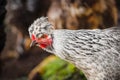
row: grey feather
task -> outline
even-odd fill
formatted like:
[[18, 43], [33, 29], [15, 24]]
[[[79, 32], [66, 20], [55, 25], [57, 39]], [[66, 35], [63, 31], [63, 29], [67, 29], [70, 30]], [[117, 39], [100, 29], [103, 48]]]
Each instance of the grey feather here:
[[[53, 42], [52, 47], [46, 48], [45, 50], [49, 52], [53, 53], [63, 59], [74, 64], [77, 68], [81, 69], [84, 73], [88, 80], [119, 80], [120, 78], [120, 28], [118, 27], [114, 27], [106, 29], [100, 30], [101, 29], [87, 30], [84, 29], [80, 30], [52, 30], [52, 28], [48, 28], [51, 29], [52, 33], [49, 33], [49, 30], [44, 28], [44, 31], [38, 31], [34, 29], [34, 30], [33, 29], [33, 26], [35, 29], [36, 24], [34, 24], [33, 22], [32, 27], [29, 28], [30, 35], [31, 34], [34, 32], [35, 36], [36, 35], [40, 33], [46, 33], [50, 35], [53, 39]], [[39, 24], [38, 28], [40, 29], [41, 27]], [[54, 27], [50, 25], [49, 25], [49, 27]], [[33, 32], [30, 32], [32, 29], [33, 31]], [[40, 22], [38, 21], [38, 23], [42, 23]], [[47, 22], [48, 23], [50, 24], [51, 23]], [[44, 24], [44, 21], [43, 22]]]

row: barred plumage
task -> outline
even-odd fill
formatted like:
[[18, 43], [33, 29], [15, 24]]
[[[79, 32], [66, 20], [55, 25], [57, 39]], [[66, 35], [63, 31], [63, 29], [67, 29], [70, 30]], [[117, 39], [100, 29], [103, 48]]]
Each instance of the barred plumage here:
[[[40, 34], [38, 35], [47, 34], [53, 39], [51, 40], [53, 40], [51, 45], [44, 48], [47, 51], [53, 53], [63, 59], [76, 65], [76, 67], [77, 67], [83, 71], [88, 80], [119, 80], [120, 78], [120, 28], [118, 27], [114, 27], [106, 29], [100, 30], [101, 29], [87, 30], [83, 30], [85, 29], [79, 30], [53, 30], [53, 28], [49, 28], [53, 26], [51, 25], [44, 24], [42, 27], [49, 27], [46, 29], [47, 28], [42, 28], [40, 32], [35, 29], [36, 24], [34, 22], [29, 29], [30, 35], [33, 34], [38, 38], [40, 38], [40, 36], [38, 37], [35, 35]], [[34, 28], [33, 32], [30, 32], [31, 29]], [[42, 20], [41, 17], [39, 21], [38, 19], [37, 22], [38, 22]], [[40, 29], [41, 27], [41, 26], [36, 27]], [[43, 16], [42, 18], [44, 18]], [[47, 20], [46, 22], [48, 22]]]

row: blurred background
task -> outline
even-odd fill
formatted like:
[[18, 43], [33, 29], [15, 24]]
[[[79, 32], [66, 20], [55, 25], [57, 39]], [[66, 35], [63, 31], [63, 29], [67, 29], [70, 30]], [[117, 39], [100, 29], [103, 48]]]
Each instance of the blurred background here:
[[48, 53], [37, 47], [31, 47], [29, 46], [31, 41], [28, 34], [28, 28], [33, 22], [36, 18], [43, 16], [48, 16], [50, 21], [54, 24], [56, 29], [75, 29], [73, 30], [82, 29], [93, 29], [98, 28], [102, 29], [106, 28], [120, 25], [120, 0], [0, 0], [0, 80], [86, 80], [86, 79], [83, 73], [71, 64], [60, 59], [49, 53]]

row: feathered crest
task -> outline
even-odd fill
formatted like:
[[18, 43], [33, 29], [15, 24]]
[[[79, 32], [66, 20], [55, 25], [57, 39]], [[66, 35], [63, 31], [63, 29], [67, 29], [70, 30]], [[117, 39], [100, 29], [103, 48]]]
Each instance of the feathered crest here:
[[33, 25], [41, 26], [41, 24], [45, 23], [49, 23], [50, 24], [48, 21], [48, 17], [42, 17], [38, 18], [38, 19], [34, 21]]
[[33, 22], [33, 25], [32, 23], [28, 30], [31, 37], [31, 33], [32, 34], [36, 35], [44, 30], [46, 33], [48, 31], [49, 34], [49, 30], [54, 28], [52, 26], [52, 25], [49, 21], [48, 23], [48, 17], [41, 17], [37, 19]]

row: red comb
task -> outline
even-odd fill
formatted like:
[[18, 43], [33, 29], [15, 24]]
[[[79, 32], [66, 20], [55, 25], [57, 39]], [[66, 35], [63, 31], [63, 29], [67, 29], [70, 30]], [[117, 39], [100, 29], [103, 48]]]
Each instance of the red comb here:
[[34, 41], [35, 40], [35, 36], [32, 34], [32, 40]]

